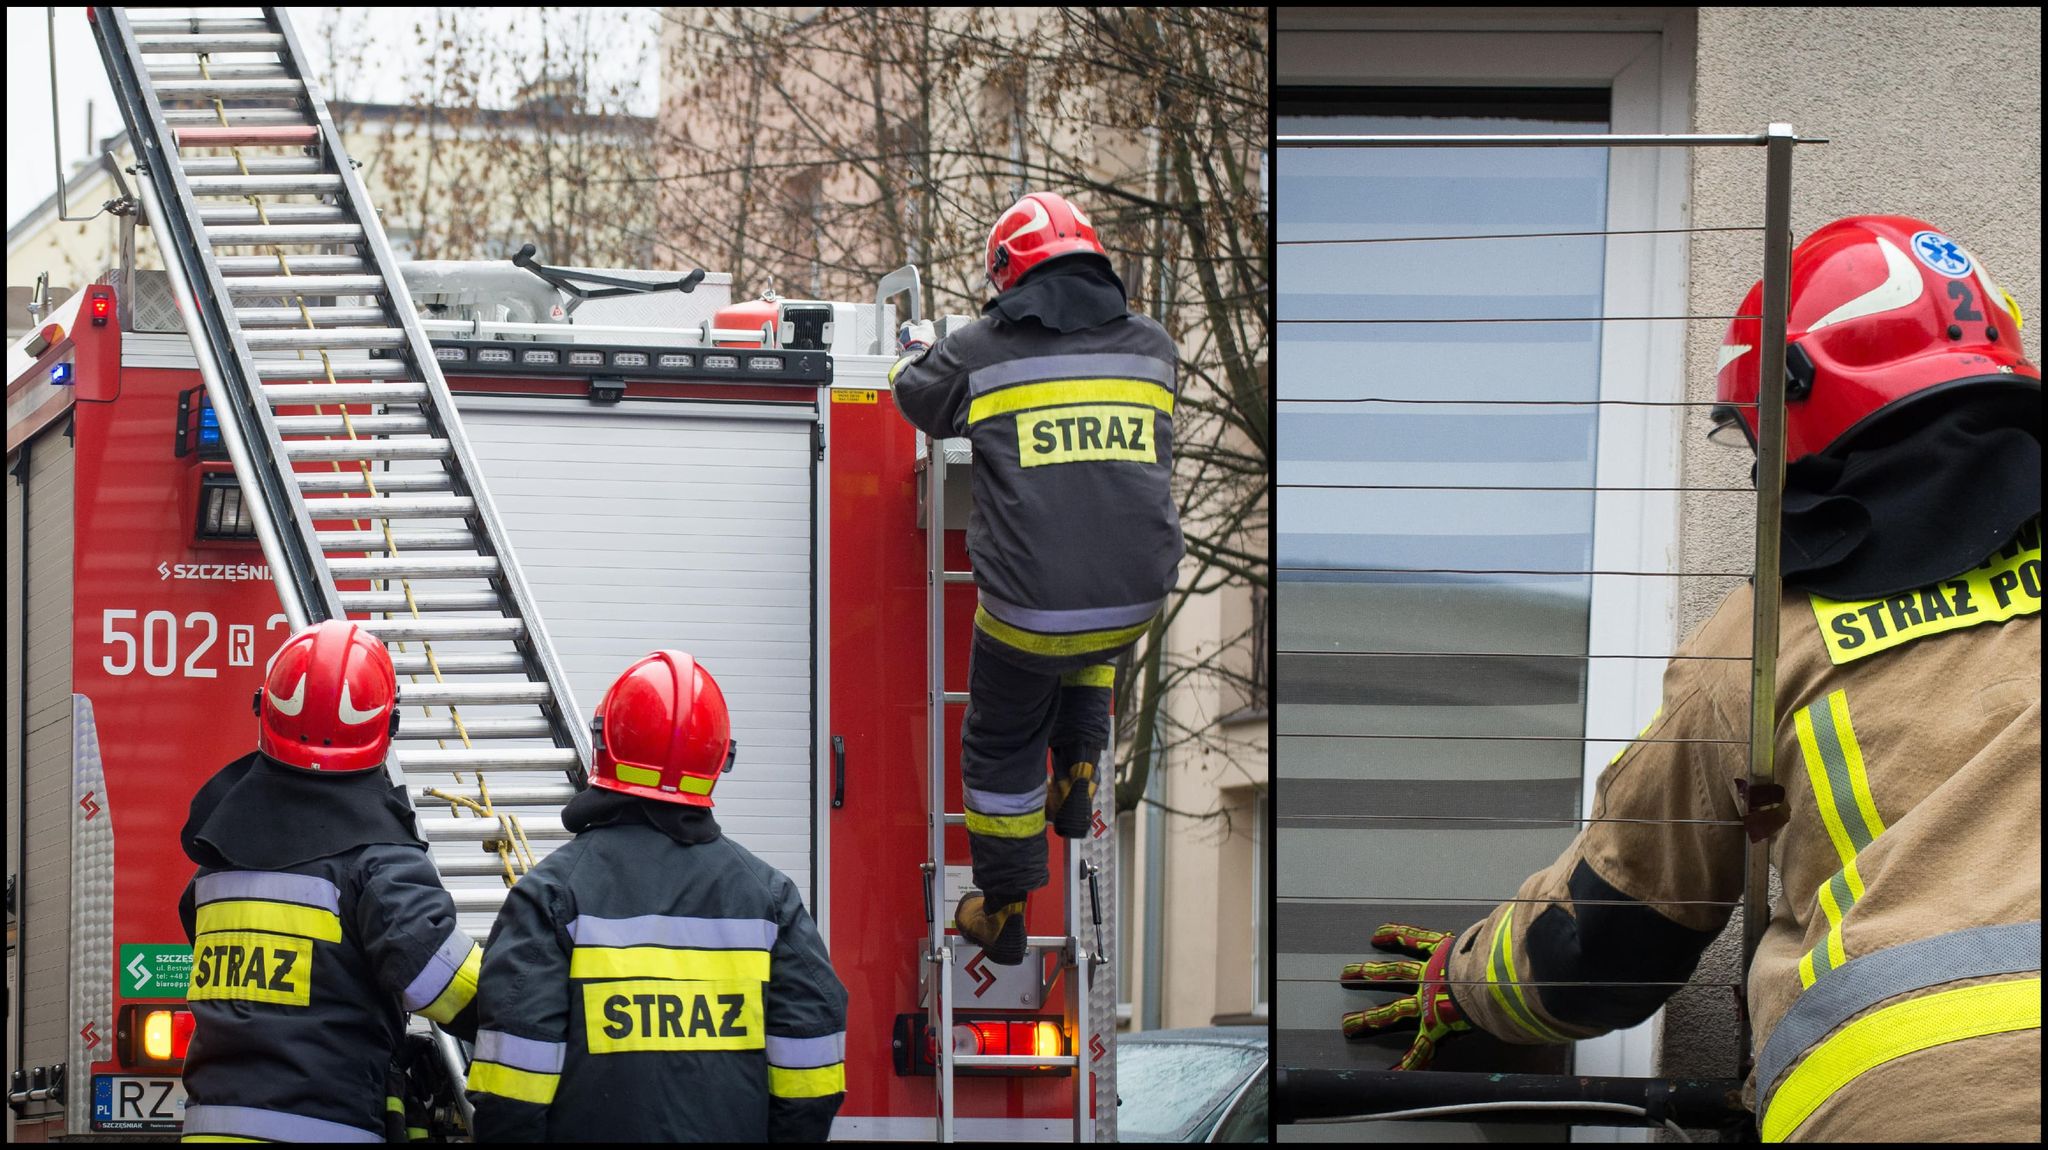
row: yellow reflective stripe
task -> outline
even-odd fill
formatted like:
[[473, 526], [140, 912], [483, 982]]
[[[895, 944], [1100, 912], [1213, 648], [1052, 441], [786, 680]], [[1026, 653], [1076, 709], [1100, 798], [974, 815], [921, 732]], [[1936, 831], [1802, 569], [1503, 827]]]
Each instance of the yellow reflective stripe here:
[[892, 364], [887, 374], [887, 381], [893, 386], [898, 374], [915, 358], [917, 353], [913, 353], [899, 358]]
[[983, 814], [970, 809], [965, 812], [965, 824], [970, 833], [1003, 838], [1027, 838], [1043, 834], [1045, 829], [1045, 817], [1043, 807], [1028, 813], [1005, 816]]
[[410, 1126], [406, 1128], [408, 1140], [421, 1141], [426, 1140], [429, 1135], [429, 1131], [423, 1127], [414, 1127]]
[[[1512, 904], [1504, 912], [1496, 928], [1489, 954], [1486, 973], [1492, 994], [1501, 1008], [1528, 1032], [1552, 1042], [1567, 1042], [1571, 1040], [1548, 1027], [1538, 1019], [1528, 1004], [1515, 971], [1512, 959]], [[1500, 976], [1505, 972], [1505, 982]]]
[[2037, 977], [1959, 988], [1898, 1002], [1855, 1020], [1815, 1046], [1772, 1096], [1763, 1119], [1761, 1134], [1765, 1142], [1782, 1141], [1833, 1095], [1862, 1074], [1886, 1062], [1931, 1047], [1985, 1035], [2039, 1028], [2041, 1017], [2041, 978]]
[[845, 1073], [844, 1062], [816, 1068], [792, 1069], [769, 1065], [768, 1070], [769, 1093], [774, 1097], [789, 1098], [817, 1098], [845, 1092]]
[[1049, 655], [1067, 655], [1082, 654], [1121, 646], [1143, 635], [1151, 627], [1151, 620], [1131, 627], [1105, 631], [1066, 633], [1038, 633], [1017, 628], [994, 617], [983, 607], [977, 606], [975, 620], [976, 627], [999, 641], [1028, 652]]
[[658, 786], [661, 780], [660, 772], [624, 763], [616, 763], [614, 769], [617, 776], [621, 781], [648, 786]]
[[291, 935], [331, 942], [341, 942], [342, 932], [339, 916], [330, 911], [301, 905], [257, 900], [227, 900], [200, 905], [196, 909], [195, 934], [230, 931], [252, 931]]
[[767, 981], [770, 976], [770, 953], [765, 950], [704, 950], [650, 946], [628, 947], [578, 947], [572, 951], [570, 978], [579, 979], [667, 979], [685, 981]]
[[488, 1061], [472, 1062], [468, 1079], [468, 1089], [514, 1100], [543, 1105], [552, 1104], [560, 1081], [560, 1075], [527, 1071]]
[[1035, 408], [1076, 403], [1114, 403], [1148, 406], [1170, 415], [1174, 406], [1174, 392], [1153, 381], [1105, 378], [1056, 381], [1018, 385], [991, 392], [973, 400], [969, 406], [968, 421], [970, 425], [997, 415]]
[[[1803, 708], [1795, 713], [1795, 726], [1804, 761], [1816, 795], [1816, 805], [1845, 870], [1853, 865], [1856, 851], [1841, 820], [1826, 767], [1815, 739], [1812, 721], [1808, 709]], [[1855, 886], [1860, 886], [1860, 878], [1855, 881]]]
[[[1855, 803], [1872, 842], [1884, 832], [1885, 826], [1876, 809], [1859, 744], [1853, 730], [1845, 690], [1839, 689], [1830, 694], [1827, 699], [1838, 742], [1847, 768]], [[1851, 879], [1858, 899], [1862, 896], [1860, 876]]]
[[1113, 664], [1098, 664], [1061, 675], [1061, 686], [1074, 686], [1108, 688], [1114, 685], [1115, 668]]
[[391, 1096], [387, 1095], [385, 1101], [385, 1108], [387, 1112], [399, 1113], [402, 1114], [404, 1110], [404, 1106], [402, 1100], [395, 1096]]
[[1814, 953], [1810, 951], [1801, 957], [1798, 968], [1803, 988], [1812, 986], [1817, 977], [1814, 968]]
[[446, 988], [419, 1013], [440, 1024], [449, 1022], [469, 1004], [476, 994], [480, 972], [482, 948], [473, 942], [468, 953]]
[[[1637, 739], [1641, 739], [1645, 735], [1655, 726], [1661, 714], [1661, 704], [1653, 713], [1652, 717], [1639, 732]], [[1610, 759], [1608, 765], [1612, 767], [1629, 750], [1633, 743], [1622, 747]]]

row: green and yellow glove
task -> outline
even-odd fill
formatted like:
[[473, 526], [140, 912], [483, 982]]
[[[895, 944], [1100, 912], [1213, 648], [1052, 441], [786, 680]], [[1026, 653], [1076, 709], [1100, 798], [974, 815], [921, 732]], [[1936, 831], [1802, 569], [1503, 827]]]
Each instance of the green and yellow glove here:
[[1412, 1022], [1418, 1027], [1409, 1048], [1394, 1070], [1427, 1069], [1439, 1042], [1452, 1035], [1472, 1029], [1455, 1002], [1446, 981], [1446, 971], [1455, 934], [1391, 923], [1379, 925], [1372, 937], [1372, 945], [1379, 950], [1410, 955], [1408, 960], [1351, 963], [1344, 967], [1340, 982], [1352, 988], [1405, 991], [1406, 996], [1363, 1011], [1346, 1013], [1342, 1025], [1345, 1038], [1357, 1041], [1393, 1031]]

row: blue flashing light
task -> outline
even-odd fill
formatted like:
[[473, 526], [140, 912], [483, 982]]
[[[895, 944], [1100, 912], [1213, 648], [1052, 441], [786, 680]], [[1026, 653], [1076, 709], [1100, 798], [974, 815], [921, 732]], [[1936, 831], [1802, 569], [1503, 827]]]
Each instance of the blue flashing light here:
[[221, 432], [217, 414], [209, 402], [203, 400], [199, 416], [198, 446], [203, 450], [215, 449], [221, 446]]
[[59, 362], [50, 367], [50, 384], [58, 386], [65, 386], [73, 384], [73, 364], [69, 362]]

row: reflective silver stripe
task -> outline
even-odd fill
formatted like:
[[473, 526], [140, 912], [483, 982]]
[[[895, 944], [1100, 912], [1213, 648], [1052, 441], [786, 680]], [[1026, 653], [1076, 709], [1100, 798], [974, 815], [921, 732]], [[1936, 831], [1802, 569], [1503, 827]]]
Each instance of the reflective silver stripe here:
[[418, 1011], [436, 1000], [448, 987], [475, 944], [468, 934], [457, 926], [452, 928], [437, 950], [428, 960], [425, 966], [406, 988], [402, 997], [404, 1008], [409, 1011]]
[[200, 876], [195, 883], [195, 904], [200, 905], [226, 900], [257, 899], [296, 903], [320, 908], [335, 914], [339, 914], [339, 892], [337, 886], [325, 879], [314, 876], [255, 871], [231, 871]]
[[376, 1143], [385, 1141], [384, 1132], [366, 1130], [348, 1125], [277, 1111], [235, 1106], [189, 1105], [185, 1111], [183, 1134], [216, 1134], [267, 1139], [288, 1142], [323, 1143]]
[[1023, 814], [1044, 809], [1047, 785], [1042, 782], [1031, 791], [1016, 794], [985, 791], [972, 788], [965, 788], [964, 797], [967, 808], [975, 813], [1000, 816]]
[[499, 1031], [479, 1030], [475, 1050], [475, 1058], [534, 1073], [559, 1074], [564, 1066], [566, 1043], [531, 1040]]
[[2041, 922], [2037, 920], [2024, 923], [1967, 929], [1871, 952], [1850, 960], [1800, 995], [1770, 1036], [1757, 1063], [1758, 1115], [1766, 1112], [1779, 1079], [1801, 1056], [1857, 1013], [1897, 995], [1970, 977], [2039, 971], [2041, 964]]
[[969, 375], [969, 395], [976, 396], [1011, 384], [1099, 377], [1130, 378], [1149, 381], [1171, 390], [1174, 378], [1172, 364], [1156, 358], [1124, 353], [1098, 353], [1044, 356], [1011, 360], [972, 371]]
[[1118, 629], [1145, 623], [1158, 613], [1165, 601], [1164, 597], [1149, 602], [1124, 606], [1065, 610], [1049, 610], [1026, 608], [1010, 604], [982, 590], [979, 595], [980, 603], [996, 618], [1013, 626], [1042, 633], [1055, 633]]
[[808, 1038], [766, 1037], [766, 1054], [769, 1064], [787, 1069], [805, 1069], [829, 1066], [844, 1061], [845, 1036], [844, 1031], [830, 1035]]
[[773, 949], [778, 933], [778, 926], [769, 920], [650, 915], [613, 919], [582, 915], [571, 921], [566, 929], [577, 946], [620, 947], [647, 945], [709, 949]]

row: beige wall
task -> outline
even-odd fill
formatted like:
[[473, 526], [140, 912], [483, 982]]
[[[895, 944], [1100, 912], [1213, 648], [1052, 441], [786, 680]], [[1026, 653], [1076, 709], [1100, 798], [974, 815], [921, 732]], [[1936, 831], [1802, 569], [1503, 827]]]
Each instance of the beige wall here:
[[[2041, 77], [2040, 8], [1700, 8], [1693, 132], [1747, 132], [1776, 120], [1832, 142], [1796, 149], [1792, 209], [1794, 241], [1833, 219], [1852, 214], [1902, 214], [1922, 217], [1956, 238], [1987, 264], [2029, 317], [2022, 336], [2030, 359], [2040, 359], [2040, 87]], [[1732, 1072], [1739, 1039], [1725, 993], [1686, 992], [1666, 1007], [1661, 1074], [1726, 1074]], [[1708, 227], [1761, 222], [1763, 161], [1760, 149], [1700, 149], [1693, 154], [1692, 226]], [[1681, 523], [1682, 570], [1741, 571], [1753, 562], [1753, 509], [1736, 500], [1687, 494]], [[1753, 233], [1695, 237], [1691, 253], [1690, 312], [1727, 315], [1759, 275], [1760, 245]], [[1686, 431], [1683, 486], [1740, 486], [1749, 483], [1750, 455], [1705, 444], [1703, 419]], [[1687, 331], [1687, 399], [1711, 401], [1720, 324], [1693, 324]], [[1680, 629], [1687, 634], [1707, 617], [1736, 580], [1691, 578], [1683, 584]], [[1695, 974], [1695, 983], [1739, 982], [1740, 912]]]

